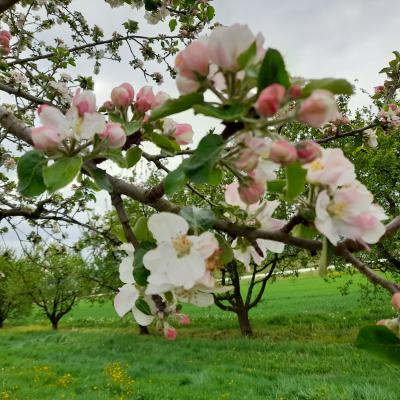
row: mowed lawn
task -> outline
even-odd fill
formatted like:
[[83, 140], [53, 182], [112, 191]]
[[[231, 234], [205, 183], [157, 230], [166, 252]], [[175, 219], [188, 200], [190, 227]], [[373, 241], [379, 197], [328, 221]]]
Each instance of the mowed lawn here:
[[263, 302], [251, 313], [255, 337], [250, 339], [240, 337], [235, 316], [212, 307], [205, 309], [185, 306], [184, 311], [190, 315], [193, 324], [179, 329], [177, 341], [170, 342], [157, 335], [145, 337], [137, 335], [137, 329], [129, 317], [120, 322], [109, 302], [101, 305], [81, 302], [74, 312], [61, 321], [59, 332], [52, 332], [44, 319], [32, 317], [23, 321], [9, 321], [0, 333], [0, 400], [11, 399], [25, 400], [64, 399], [206, 400], [331, 399], [399, 400], [400, 396], [400, 368], [376, 359], [353, 346], [359, 327], [393, 315], [387, 295], [386, 301], [360, 302], [359, 288], [360, 278], [349, 289], [349, 294], [343, 297], [339, 289], [344, 286], [348, 276], [327, 282], [313, 274], [306, 274], [298, 278], [280, 278], [267, 289]]

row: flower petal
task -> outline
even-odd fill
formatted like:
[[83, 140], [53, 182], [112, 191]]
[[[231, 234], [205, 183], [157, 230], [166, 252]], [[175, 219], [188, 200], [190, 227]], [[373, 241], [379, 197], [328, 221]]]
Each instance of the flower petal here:
[[133, 285], [127, 284], [120, 288], [119, 293], [115, 296], [114, 301], [114, 307], [119, 316], [122, 317], [133, 308], [137, 299], [139, 295], [137, 289]]
[[155, 317], [153, 315], [149, 315], [145, 314], [141, 311], [135, 306], [132, 309], [132, 311], [134, 318], [139, 325], [143, 326], [147, 326], [151, 324], [154, 320]]
[[166, 242], [170, 243], [171, 239], [176, 237], [187, 233], [189, 226], [185, 219], [175, 214], [167, 212], [162, 212], [157, 214], [153, 214], [148, 221], [148, 226], [149, 230], [153, 233], [154, 238], [159, 242]]

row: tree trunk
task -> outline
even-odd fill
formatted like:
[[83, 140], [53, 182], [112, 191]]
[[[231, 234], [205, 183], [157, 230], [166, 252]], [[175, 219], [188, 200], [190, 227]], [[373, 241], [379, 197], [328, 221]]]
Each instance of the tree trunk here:
[[54, 330], [58, 330], [58, 322], [60, 322], [56, 319], [52, 319], [54, 320], [51, 320], [52, 328]]
[[2, 329], [4, 325], [4, 320], [0, 319], [0, 329]]
[[142, 335], [149, 335], [149, 331], [147, 327], [148, 326], [143, 326], [139, 325], [139, 334]]
[[251, 325], [250, 323], [248, 310], [244, 307], [243, 307], [236, 312], [242, 336], [252, 336], [253, 332], [252, 331]]

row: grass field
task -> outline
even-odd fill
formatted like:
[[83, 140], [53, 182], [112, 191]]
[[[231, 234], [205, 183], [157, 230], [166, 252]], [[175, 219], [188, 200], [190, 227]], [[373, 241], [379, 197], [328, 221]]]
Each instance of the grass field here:
[[23, 321], [9, 321], [0, 333], [0, 400], [84, 399], [187, 400], [286, 400], [299, 399], [398, 400], [400, 396], [399, 376], [400, 368], [385, 363], [354, 347], [353, 343], [359, 327], [394, 313], [389, 306], [389, 299], [366, 304], [360, 301], [358, 282], [351, 286], [348, 295], [341, 296], [339, 289], [349, 277], [326, 282], [314, 275], [307, 274], [298, 279], [288, 278], [278, 280], [269, 287], [263, 301], [251, 314], [256, 337], [249, 339], [240, 337], [234, 315], [213, 308], [201, 309], [185, 307], [192, 320], [192, 325], [179, 329], [178, 339], [173, 343], [155, 335], [145, 337], [137, 335], [136, 328], [129, 318], [120, 321], [109, 303], [101, 305], [82, 302], [74, 312], [61, 321], [59, 332], [52, 332], [44, 319], [32, 317]]

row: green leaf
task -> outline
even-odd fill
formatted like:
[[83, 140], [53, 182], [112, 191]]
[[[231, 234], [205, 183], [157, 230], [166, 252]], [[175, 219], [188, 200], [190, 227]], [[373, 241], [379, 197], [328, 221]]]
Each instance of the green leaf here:
[[138, 163], [142, 155], [142, 150], [137, 146], [133, 147], [132, 147], [127, 150], [126, 155], [127, 168], [131, 168], [132, 167]]
[[136, 283], [142, 286], [147, 285], [147, 279], [150, 273], [145, 267], [143, 263], [143, 258], [146, 253], [150, 250], [155, 248], [157, 246], [152, 242], [145, 241], [139, 244], [139, 246], [135, 249], [134, 256], [134, 266], [133, 275]]
[[207, 104], [197, 104], [193, 106], [193, 109], [196, 113], [219, 119], [225, 121], [235, 121], [241, 118], [241, 116], [245, 113], [246, 109], [245, 105], [240, 104], [230, 105], [232, 106], [215, 107], [211, 105]]
[[112, 122], [116, 123], [120, 123], [122, 126], [125, 122], [124, 119], [118, 114], [114, 112], [109, 111], [108, 114], [109, 120]]
[[43, 180], [42, 171], [43, 166], [47, 163], [47, 161], [43, 154], [35, 150], [33, 150], [28, 152], [21, 157], [18, 162], [17, 168], [18, 184], [18, 191], [23, 195], [27, 197], [31, 197], [38, 196], [46, 190], [46, 187]]
[[323, 237], [322, 242], [322, 248], [321, 255], [319, 261], [319, 274], [321, 277], [325, 277], [327, 273], [327, 268], [331, 263], [334, 253], [334, 248], [333, 246], [326, 237]]
[[224, 265], [228, 264], [230, 262], [234, 259], [234, 254], [231, 246], [225, 239], [222, 235], [217, 233], [215, 235], [218, 241], [219, 245], [219, 247], [222, 251], [220, 258], [220, 259]]
[[99, 188], [105, 190], [110, 193], [114, 190], [111, 183], [108, 178], [106, 173], [107, 172], [102, 169], [98, 168], [94, 169], [89, 169], [87, 170], [90, 175], [93, 179]]
[[138, 121], [131, 121], [129, 122], [125, 122], [122, 124], [124, 129], [127, 136], [129, 136], [135, 133], [140, 129], [141, 125], [142, 124]]
[[217, 186], [222, 182], [223, 178], [223, 173], [222, 169], [218, 168], [212, 168], [210, 172], [208, 178], [208, 184], [210, 184], [212, 186]]
[[213, 8], [210, 4], [207, 8], [207, 18], [209, 23], [212, 19], [213, 19], [215, 15], [215, 11], [214, 6]]
[[278, 83], [282, 85], [286, 88], [290, 88], [290, 81], [288, 73], [286, 70], [284, 61], [279, 51], [269, 48], [266, 53], [263, 60], [258, 77], [258, 92], [260, 92], [266, 87], [274, 83]]
[[138, 298], [135, 303], [136, 308], [140, 311], [146, 315], [152, 315], [151, 312], [150, 306], [148, 304], [143, 298]]
[[135, 236], [139, 242], [145, 241], [149, 241], [153, 240], [153, 236], [148, 228], [147, 222], [148, 220], [146, 217], [142, 216], [137, 219], [137, 220], [133, 228], [133, 232]]
[[156, 0], [144, 0], [145, 8], [148, 11], [156, 11], [158, 7], [158, 1]]
[[181, 164], [178, 168], [171, 172], [167, 175], [164, 181], [164, 188], [165, 192], [167, 195], [171, 195], [179, 190], [183, 188], [187, 181], [187, 177], [186, 176], [183, 168]]
[[172, 154], [180, 150], [180, 146], [173, 140], [170, 140], [167, 136], [153, 132], [152, 132], [150, 136], [153, 143], [163, 150], [167, 151], [168, 153], [172, 153]]
[[183, 165], [184, 170], [187, 177], [196, 183], [201, 183], [208, 182], [215, 164], [223, 150], [224, 142], [221, 136], [214, 134], [207, 134], [200, 142], [194, 153]]
[[216, 219], [215, 215], [211, 210], [207, 209], [203, 209], [196, 207], [192, 207], [188, 206], [183, 208], [180, 212], [180, 214], [189, 224], [193, 230], [197, 235], [200, 231], [204, 231], [210, 228], [214, 225]]
[[106, 151], [102, 151], [100, 155], [98, 156], [104, 156], [104, 157], [109, 159], [116, 163], [120, 168], [127, 168], [127, 161], [125, 157], [123, 156], [122, 151], [121, 149], [107, 149]]
[[203, 93], [189, 93], [191, 94], [184, 95], [176, 99], [169, 100], [159, 107], [153, 110], [150, 116], [149, 121], [154, 121], [159, 119], [164, 118], [170, 115], [185, 111], [191, 108], [196, 104], [203, 103]]
[[286, 174], [286, 195], [285, 197], [287, 201], [291, 202], [300, 194], [304, 191], [306, 182], [306, 170], [302, 167], [300, 163], [296, 161], [296, 162], [289, 165], [285, 168]]
[[302, 93], [302, 98], [308, 97], [314, 90], [321, 89], [327, 90], [335, 94], [340, 94], [351, 95], [353, 92], [353, 87], [347, 80], [343, 79], [326, 78], [324, 79], [312, 80], [303, 88]]
[[356, 346], [369, 352], [379, 357], [397, 364], [400, 364], [400, 339], [391, 330], [384, 326], [372, 325], [374, 326], [368, 326], [361, 328], [361, 329], [356, 340]]
[[237, 61], [240, 68], [241, 69], [245, 69], [248, 65], [252, 63], [257, 54], [257, 44], [255, 40], [249, 47], [249, 48], [239, 55]]
[[267, 182], [267, 186], [268, 192], [281, 194], [285, 192], [284, 191], [286, 186], [286, 180], [282, 179], [278, 180], [272, 181]]
[[171, 19], [169, 22], [169, 27], [171, 32], [173, 32], [175, 29], [177, 25], [177, 23], [176, 19]]
[[310, 240], [316, 237], [318, 233], [318, 232], [315, 228], [307, 226], [303, 224], [298, 224], [293, 230], [293, 236], [299, 237], [305, 239], [310, 239]]
[[123, 228], [121, 224], [115, 223], [117, 224], [113, 224], [111, 228], [112, 233], [123, 243], [127, 243], [127, 241]]
[[80, 171], [82, 164], [82, 158], [79, 156], [68, 158], [63, 158], [56, 161], [51, 165], [43, 168], [43, 179], [46, 186], [49, 192], [54, 192], [66, 186], [73, 181]]

